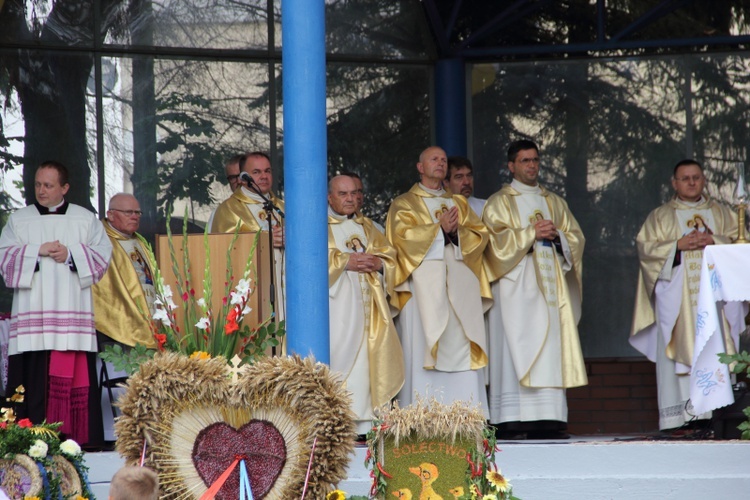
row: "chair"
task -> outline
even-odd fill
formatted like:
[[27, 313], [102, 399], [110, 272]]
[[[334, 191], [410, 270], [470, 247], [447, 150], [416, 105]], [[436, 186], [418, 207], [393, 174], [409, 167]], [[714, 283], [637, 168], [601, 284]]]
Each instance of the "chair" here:
[[[126, 376], [110, 378], [107, 367], [107, 363], [103, 360], [101, 360], [101, 367], [99, 371], [99, 390], [101, 395], [103, 395], [102, 388], [106, 389], [109, 398], [113, 419], [117, 418], [117, 410], [115, 406], [115, 402], [112, 390], [121, 384], [125, 384], [129, 378]], [[107, 342], [101, 342], [100, 340], [98, 351], [101, 353]]]

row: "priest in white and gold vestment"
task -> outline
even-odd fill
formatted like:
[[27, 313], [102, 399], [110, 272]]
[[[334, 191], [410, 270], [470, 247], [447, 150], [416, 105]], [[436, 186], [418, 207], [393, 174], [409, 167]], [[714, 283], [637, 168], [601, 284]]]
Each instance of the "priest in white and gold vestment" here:
[[491, 237], [485, 255], [485, 262], [495, 302], [488, 314], [488, 324], [490, 351], [489, 387], [490, 421], [503, 433], [531, 438], [566, 437], [567, 407], [565, 389], [588, 384], [577, 328], [580, 317], [582, 258], [585, 240], [579, 225], [564, 200], [538, 184], [539, 160], [538, 147], [530, 140], [515, 141], [508, 150], [508, 165], [514, 180], [489, 198], [484, 208], [483, 219]]
[[[98, 346], [99, 351], [104, 351], [107, 346], [119, 345], [126, 350], [139, 344], [151, 348], [156, 347], [150, 319], [153, 314], [155, 295], [153, 273], [147, 252], [136, 233], [139, 228], [142, 213], [138, 201], [132, 194], [117, 193], [110, 200], [106, 218], [102, 222], [113, 249], [110, 265], [104, 277], [93, 286], [93, 293]], [[115, 441], [111, 395], [114, 400], [125, 391], [123, 387], [110, 387], [110, 390], [103, 390], [100, 399], [105, 441]], [[111, 380], [128, 376], [126, 370], [116, 370], [111, 362], [106, 364], [106, 376]], [[101, 368], [103, 361], [99, 358], [97, 373], [103, 375]]]
[[[706, 181], [701, 164], [693, 160], [683, 160], [675, 167], [672, 180], [675, 195], [670, 201], [651, 212], [639, 232], [636, 241], [640, 264], [635, 307], [630, 338], [631, 345], [656, 364], [659, 417], [659, 428], [663, 430], [677, 428], [696, 418], [705, 419], [711, 415], [693, 415], [689, 403], [689, 377], [696, 331], [695, 320], [703, 250], [707, 245], [730, 243], [737, 230], [737, 217], [733, 211], [704, 194]], [[728, 303], [724, 309], [724, 328], [727, 351], [733, 353], [735, 348], [730, 332], [744, 330], [744, 315], [742, 306], [737, 303]]]
[[[269, 157], [263, 152], [250, 152], [240, 160], [240, 185], [227, 200], [221, 203], [214, 214], [210, 231], [214, 233], [233, 233], [239, 221], [240, 223], [240, 232], [249, 232], [268, 231], [269, 225], [263, 198], [242, 180], [243, 175], [248, 174], [261, 194], [267, 198], [283, 212], [285, 203], [271, 192], [273, 181], [273, 176]], [[286, 302], [285, 297], [285, 235], [283, 218], [274, 210], [271, 217], [271, 230], [273, 234], [274, 259], [275, 307], [276, 320], [280, 321], [285, 319]]]
[[395, 284], [401, 310], [397, 322], [405, 357], [406, 375], [404, 387], [399, 395], [400, 405], [405, 406], [412, 402], [416, 393], [422, 396], [434, 396], [448, 405], [454, 400], [467, 400], [479, 405], [487, 412], [484, 370], [488, 360], [486, 335], [483, 314], [492, 302], [489, 286], [483, 266], [482, 254], [487, 243], [487, 231], [464, 197], [451, 194], [443, 189], [442, 182], [447, 172], [447, 156], [441, 148], [431, 147], [422, 152], [417, 167], [422, 179], [406, 193], [396, 198], [390, 206], [386, 224], [386, 236], [399, 253]]
[[119, 192], [110, 199], [107, 217], [102, 223], [113, 247], [111, 262], [107, 272], [101, 280], [93, 286], [96, 331], [103, 334], [106, 338], [99, 337], [99, 342], [113, 341], [132, 348], [137, 344], [152, 348], [156, 347], [150, 321], [153, 311], [155, 292], [152, 269], [148, 259], [148, 254], [136, 233], [139, 227], [141, 213], [139, 203], [133, 195]]
[[389, 402], [401, 389], [404, 379], [403, 353], [392, 318], [398, 309], [389, 304], [389, 296], [395, 301], [392, 289], [395, 272], [396, 251], [375, 227], [369, 218], [355, 214], [357, 187], [353, 179], [346, 175], [339, 175], [329, 182], [329, 201], [328, 234], [330, 355], [330, 369], [342, 374], [353, 399], [353, 409], [357, 417], [357, 434], [366, 434], [372, 426], [373, 409]]

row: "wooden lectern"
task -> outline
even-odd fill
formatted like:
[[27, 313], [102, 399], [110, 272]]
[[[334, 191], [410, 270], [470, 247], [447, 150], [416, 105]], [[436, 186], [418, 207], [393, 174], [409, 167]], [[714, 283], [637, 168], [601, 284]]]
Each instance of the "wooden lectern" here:
[[[174, 264], [170, 252], [169, 239], [167, 235], [156, 235], [156, 249], [155, 256], [165, 284], [170, 286], [174, 294], [173, 300], [179, 307], [175, 310], [177, 325], [183, 330], [185, 309], [182, 299], [178, 295], [177, 279], [174, 270], [175, 265], [184, 278], [187, 274], [185, 268], [185, 252], [182, 241], [187, 237], [187, 246], [189, 273], [189, 286], [183, 285], [183, 290], [195, 289], [196, 299], [203, 297], [205, 269], [207, 264], [206, 247], [203, 234], [189, 234], [185, 235], [171, 235], [174, 251]], [[269, 257], [268, 259], [269, 244], [268, 239], [260, 236], [252, 260], [252, 266], [255, 270], [252, 284], [253, 292], [247, 304], [252, 310], [244, 319], [243, 324], [256, 325], [270, 316], [269, 290], [266, 284], [270, 281]], [[210, 258], [208, 262], [212, 286], [212, 298], [211, 311], [220, 312], [225, 294], [227, 278], [227, 251], [235, 235], [231, 234], [207, 234]], [[232, 289], [243, 276], [248, 256], [253, 246], [257, 233], [239, 233], [231, 249], [232, 275]]]

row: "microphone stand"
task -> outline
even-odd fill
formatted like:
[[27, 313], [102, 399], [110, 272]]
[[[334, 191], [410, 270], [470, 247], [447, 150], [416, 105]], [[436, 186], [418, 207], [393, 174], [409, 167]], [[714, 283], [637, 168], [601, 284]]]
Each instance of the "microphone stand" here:
[[[270, 295], [269, 300], [273, 313], [273, 322], [277, 324], [276, 294], [275, 275], [275, 263], [273, 233], [272, 228], [273, 214], [274, 210], [283, 220], [285, 216], [284, 212], [267, 197], [262, 192], [259, 187], [252, 178], [248, 178], [248, 187], [263, 199], [263, 208], [266, 214], [266, 218], [268, 225], [269, 242], [270, 282]], [[276, 356], [276, 346], [272, 346], [271, 350], [272, 356]]]

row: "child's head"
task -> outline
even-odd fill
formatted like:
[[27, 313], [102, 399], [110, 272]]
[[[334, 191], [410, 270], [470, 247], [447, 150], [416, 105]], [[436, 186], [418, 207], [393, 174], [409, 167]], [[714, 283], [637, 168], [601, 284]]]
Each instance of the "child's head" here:
[[145, 467], [125, 466], [118, 471], [113, 477], [110, 486], [109, 500], [131, 500], [136, 498], [144, 500], [158, 500], [159, 496], [159, 483], [157, 474], [153, 471]]

